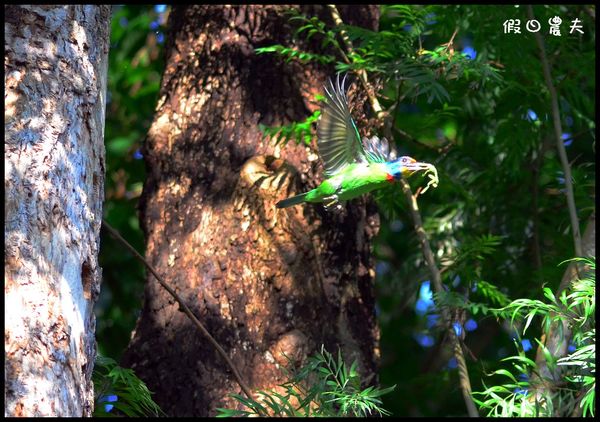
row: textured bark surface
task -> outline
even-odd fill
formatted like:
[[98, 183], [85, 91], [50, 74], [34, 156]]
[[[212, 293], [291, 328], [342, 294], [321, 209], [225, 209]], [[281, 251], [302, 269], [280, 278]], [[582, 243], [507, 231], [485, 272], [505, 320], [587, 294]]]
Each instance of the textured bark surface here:
[[95, 322], [93, 307], [99, 291], [101, 271], [97, 261], [104, 184], [104, 149], [103, 140], [107, 61], [109, 41], [110, 6], [20, 6], [5, 6], [5, 257], [5, 416], [90, 416], [93, 409], [93, 389], [91, 377], [95, 355]]
[[[144, 150], [148, 171], [141, 205], [142, 225], [147, 237], [147, 258], [184, 299], [236, 363], [246, 383], [255, 388], [268, 389], [284, 380], [281, 365], [285, 363], [284, 352], [299, 365], [322, 344], [335, 353], [339, 344], [347, 361], [357, 360], [368, 383], [376, 382], [379, 334], [375, 317], [370, 240], [380, 226], [374, 206], [363, 199], [349, 203], [341, 213], [326, 213], [320, 205], [309, 205], [280, 210], [275, 207], [276, 201], [316, 186], [322, 179], [322, 166], [317, 156], [304, 146], [275, 147], [272, 140], [261, 140], [258, 124], [279, 125], [304, 119], [319, 106], [311, 102], [335, 70], [287, 62], [270, 55], [255, 55], [254, 48], [275, 44], [294, 45], [283, 6], [192, 6], [174, 8], [170, 15], [167, 60], [158, 107]], [[146, 283], [144, 307], [123, 363], [145, 380], [164, 411], [173, 416], [195, 416], [214, 415], [217, 407], [236, 406], [226, 394], [241, 391], [226, 365], [152, 277]], [[341, 7], [342, 17], [350, 23], [374, 29], [378, 21], [377, 7]], [[303, 7], [302, 12], [332, 21], [324, 7]]]

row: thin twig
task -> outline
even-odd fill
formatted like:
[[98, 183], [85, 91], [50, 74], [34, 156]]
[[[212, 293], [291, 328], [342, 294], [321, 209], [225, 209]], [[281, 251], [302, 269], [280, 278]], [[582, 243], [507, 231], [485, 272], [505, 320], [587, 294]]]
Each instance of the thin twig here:
[[162, 287], [179, 303], [181, 309], [190, 319], [193, 323], [206, 337], [225, 361], [233, 373], [238, 383], [248, 398], [253, 400], [253, 396], [249, 387], [246, 385], [236, 367], [225, 351], [196, 317], [184, 301], [163, 279], [146, 259], [131, 245], [120, 235], [118, 231], [111, 226], [104, 218], [102, 221], [103, 226], [114, 238], [120, 242], [139, 260], [145, 265], [154, 276]]
[[[425, 260], [430, 271], [432, 284], [437, 294], [444, 292], [440, 272], [436, 265], [434, 256], [424, 228], [416, 200], [416, 196], [412, 194], [409, 184], [402, 178], [400, 182], [402, 189], [408, 202], [416, 233], [419, 239]], [[471, 388], [469, 376], [463, 351], [458, 338], [452, 326], [449, 325], [450, 317], [446, 308], [441, 307], [442, 319], [447, 322], [449, 326], [447, 327], [453, 349], [453, 353], [458, 365], [460, 384], [461, 389], [467, 410], [470, 417], [478, 417], [479, 415], [472, 398]]]
[[532, 196], [532, 216], [533, 230], [532, 247], [534, 259], [534, 268], [539, 271], [542, 267], [542, 263], [540, 241], [540, 234], [539, 225], [540, 225], [538, 208], [539, 206], [539, 183], [540, 173], [544, 155], [546, 140], [544, 140], [541, 147], [535, 150], [536, 158], [533, 160], [532, 169], [533, 174], [531, 186]]
[[[559, 106], [557, 93], [553, 84], [549, 65], [542, 37], [539, 32], [535, 32], [534, 35], [540, 51], [540, 57], [545, 81], [550, 94], [554, 131], [558, 151], [565, 178], [565, 184], [567, 201], [574, 241], [575, 253], [576, 257], [582, 257], [583, 253], [579, 223], [574, 197], [570, 166], [562, 138], [562, 127], [561, 127]], [[535, 19], [532, 6], [528, 5], [527, 10], [530, 20]]]
[[447, 43], [443, 44], [442, 45], [446, 47], [446, 50], [454, 51], [453, 47], [452, 46], [455, 38], [460, 28], [456, 27], [450, 39]]
[[[409, 204], [416, 232], [422, 247], [423, 253], [433, 281], [434, 288], [438, 294], [444, 291], [441, 280], [441, 276], [436, 264], [427, 236], [423, 227], [421, 216], [418, 209], [416, 198], [412, 193], [408, 184], [403, 178], [400, 182]], [[458, 364], [461, 391], [470, 417], [478, 417], [479, 415], [471, 395], [471, 387], [468, 372], [464, 355], [460, 342], [453, 329], [449, 324], [448, 331], [452, 343], [454, 356]], [[368, 82], [366, 71], [360, 70], [359, 75], [374, 111], [378, 119], [383, 119], [385, 114]], [[340, 26], [344, 24], [335, 5], [328, 5], [335, 23]], [[344, 30], [340, 31], [346, 47], [350, 53], [353, 47]], [[444, 320], [449, 323], [450, 318], [446, 309], [442, 308], [441, 310]], [[343, 54], [347, 61], [347, 56]]]
[[[377, 118], [383, 120], [385, 113], [377, 100], [368, 83], [366, 71], [363, 69], [359, 69], [357, 73], [362, 84], [369, 97], [372, 108]], [[335, 24], [336, 25], [342, 27], [343, 22], [336, 6], [332, 4], [327, 5], [329, 9]], [[353, 45], [348, 35], [344, 29], [340, 29], [340, 34], [347, 50], [350, 54], [353, 50]], [[352, 64], [348, 56], [344, 51], [339, 51], [347, 64]]]

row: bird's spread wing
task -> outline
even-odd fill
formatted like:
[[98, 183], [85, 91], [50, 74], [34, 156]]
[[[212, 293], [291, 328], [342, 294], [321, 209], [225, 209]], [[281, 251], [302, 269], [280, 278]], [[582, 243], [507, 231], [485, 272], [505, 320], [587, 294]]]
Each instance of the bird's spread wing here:
[[352, 119], [348, 105], [348, 101], [344, 89], [345, 76], [340, 85], [340, 78], [339, 73], [335, 85], [330, 79], [329, 87], [325, 87], [326, 101], [317, 129], [319, 153], [324, 163], [326, 175], [330, 176], [338, 172], [347, 165], [359, 161], [366, 161], [366, 156], [357, 129]]
[[386, 138], [379, 139], [377, 136], [375, 136], [369, 139], [367, 138], [363, 138], [363, 144], [365, 156], [367, 161], [370, 162], [380, 163], [393, 161], [397, 158], [397, 154], [393, 147], [391, 148]]

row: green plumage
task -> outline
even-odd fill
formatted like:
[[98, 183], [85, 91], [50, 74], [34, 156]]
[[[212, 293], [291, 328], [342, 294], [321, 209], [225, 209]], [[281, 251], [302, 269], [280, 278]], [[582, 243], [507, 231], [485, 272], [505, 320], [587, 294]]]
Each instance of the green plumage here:
[[338, 200], [343, 201], [352, 199], [390, 183], [388, 180], [388, 174], [385, 168], [385, 164], [373, 163], [355, 163], [347, 166], [338, 173], [322, 182], [318, 187], [308, 192], [305, 198], [306, 202], [322, 202], [326, 198], [336, 195]]
[[389, 174], [385, 163], [354, 163], [345, 167], [339, 172], [333, 176], [325, 180], [316, 188], [308, 192], [288, 198], [279, 202], [277, 205], [280, 209], [306, 202], [318, 203], [323, 202], [332, 202], [349, 200], [389, 184]]

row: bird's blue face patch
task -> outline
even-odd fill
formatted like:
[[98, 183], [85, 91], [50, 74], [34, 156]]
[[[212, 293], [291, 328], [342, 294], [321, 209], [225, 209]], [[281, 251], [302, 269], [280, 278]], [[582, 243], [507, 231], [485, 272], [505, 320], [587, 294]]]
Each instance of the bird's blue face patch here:
[[417, 162], [412, 158], [407, 156], [403, 156], [389, 163], [388, 164], [388, 173], [392, 176], [394, 180], [400, 180], [402, 176], [402, 173], [409, 173], [414, 171], [410, 169], [410, 164]]

